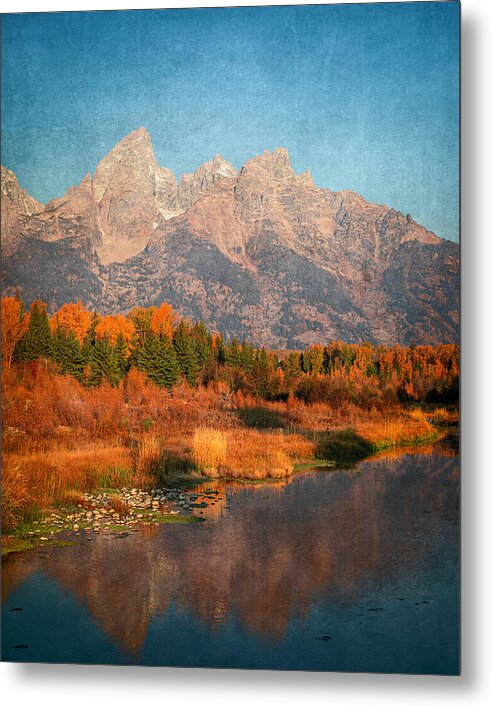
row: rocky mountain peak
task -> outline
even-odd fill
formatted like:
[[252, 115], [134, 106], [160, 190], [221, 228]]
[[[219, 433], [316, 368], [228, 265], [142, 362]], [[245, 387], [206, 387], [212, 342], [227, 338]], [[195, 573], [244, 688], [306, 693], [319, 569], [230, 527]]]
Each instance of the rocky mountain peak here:
[[219, 177], [232, 178], [236, 177], [237, 171], [231, 163], [226, 160], [219, 154], [214, 157], [211, 163], [204, 163], [211, 166], [211, 169], [214, 174]]
[[90, 172], [88, 172], [84, 177], [81, 182], [79, 186], [80, 189], [92, 193], [92, 176]]
[[183, 174], [179, 184], [179, 193], [178, 197], [181, 208], [185, 210], [199, 199], [202, 195], [208, 191], [216, 184], [224, 179], [232, 179], [236, 177], [237, 171], [232, 164], [227, 161], [220, 155], [216, 155], [213, 159], [204, 163], [192, 174]]
[[298, 175], [297, 176], [297, 183], [298, 185], [302, 185], [308, 187], [314, 187], [316, 186], [313, 179], [310, 171], [306, 169], [306, 171]]
[[154, 165], [156, 164], [151, 138], [147, 130], [143, 126], [125, 136], [119, 141], [113, 147], [100, 162], [96, 171], [100, 166], [108, 163], [129, 160], [134, 162], [138, 160], [143, 161], [148, 161]]
[[296, 176], [290, 162], [289, 154], [286, 148], [280, 147], [272, 151], [266, 150], [261, 154], [247, 161], [241, 169], [238, 176], [235, 191], [237, 206], [236, 212], [240, 221], [245, 222], [257, 221], [265, 216], [275, 204], [277, 194], [289, 181], [294, 180]]
[[43, 204], [30, 195], [26, 190], [21, 188], [15, 174], [10, 170], [1, 165], [1, 195], [11, 204], [18, 206], [25, 214], [29, 215], [43, 209]]
[[104, 311], [117, 311], [165, 300], [189, 318], [204, 319], [212, 328], [277, 348], [295, 348], [330, 339], [367, 340], [390, 343], [454, 341], [459, 330], [459, 250], [457, 244], [442, 240], [398, 210], [366, 201], [360, 194], [350, 191], [335, 192], [317, 187], [308, 172], [295, 175], [286, 147], [268, 150], [246, 162], [239, 172], [219, 154], [178, 180], [170, 169], [157, 165], [149, 133], [141, 127], [118, 142], [99, 163], [93, 177], [88, 173], [80, 183], [44, 207], [21, 189], [14, 174], [2, 167], [2, 231], [4, 251], [3, 292], [21, 291], [27, 302], [40, 297], [57, 305], [79, 299]]
[[126, 136], [114, 146], [98, 164], [93, 179], [94, 195], [97, 201], [101, 199], [106, 188], [110, 187], [112, 192], [119, 188], [125, 190], [131, 190], [144, 188], [144, 193], [153, 190], [153, 184], [157, 164], [150, 136], [145, 128], [140, 128]]
[[112, 151], [116, 151], [119, 149], [125, 148], [127, 146], [138, 146], [142, 147], [148, 145], [152, 145], [151, 137], [148, 131], [144, 126], [140, 126], [140, 127], [124, 136], [115, 146]]
[[296, 176], [290, 161], [289, 154], [287, 148], [279, 147], [272, 151], [266, 150], [261, 154], [248, 160], [242, 168], [241, 173], [247, 173], [253, 170], [255, 173], [262, 172], [265, 176], [279, 180], [287, 179]]
[[43, 204], [30, 195], [26, 190], [21, 188], [15, 174], [3, 166], [1, 166], [1, 226], [2, 246], [4, 253], [7, 253], [17, 242], [24, 223], [34, 214], [43, 210]]
[[227, 161], [220, 155], [216, 155], [213, 159], [204, 163], [197, 168], [193, 174], [183, 174], [181, 178], [181, 183], [189, 183], [192, 181], [199, 182], [204, 181], [211, 182], [209, 181], [215, 182], [222, 178], [233, 178], [237, 175], [237, 171], [232, 164]]

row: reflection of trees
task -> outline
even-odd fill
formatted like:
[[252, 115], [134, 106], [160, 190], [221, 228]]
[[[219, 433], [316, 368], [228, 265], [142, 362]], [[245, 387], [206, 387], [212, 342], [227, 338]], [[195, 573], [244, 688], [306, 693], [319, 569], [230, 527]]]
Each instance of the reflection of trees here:
[[360, 464], [361, 473], [321, 471], [302, 475], [286, 485], [228, 487], [227, 504], [224, 487], [219, 481], [205, 487], [220, 491], [220, 498], [202, 525], [149, 527], [120, 541], [102, 535], [78, 549], [62, 547], [43, 560], [25, 554], [8, 563], [3, 574], [7, 592], [12, 582], [25, 576], [26, 568], [43, 570], [72, 592], [88, 609], [108, 635], [131, 654], [142, 648], [151, 618], [166, 611], [172, 600], [177, 608], [187, 611], [215, 630], [231, 616], [240, 621], [244, 629], [269, 638], [281, 638], [292, 615], [305, 616], [314, 602], [325, 600], [347, 601], [363, 589], [374, 589], [415, 562], [432, 561], [433, 553], [426, 554], [427, 543], [436, 543], [435, 523], [457, 519], [458, 485], [458, 458], [421, 455], [396, 458], [379, 458]]
[[28, 556], [16, 553], [2, 559], [1, 585], [2, 589], [2, 604], [9, 595], [20, 587], [27, 578], [37, 569], [32, 561], [32, 556], [30, 553]]

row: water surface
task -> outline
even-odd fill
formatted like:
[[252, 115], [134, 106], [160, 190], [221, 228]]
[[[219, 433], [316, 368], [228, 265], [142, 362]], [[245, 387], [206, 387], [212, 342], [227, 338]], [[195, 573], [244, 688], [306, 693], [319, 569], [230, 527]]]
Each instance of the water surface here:
[[204, 511], [204, 524], [149, 526], [124, 538], [102, 534], [77, 546], [40, 548], [9, 557], [3, 562], [2, 591], [2, 660], [216, 667], [457, 674], [459, 669], [459, 457], [435, 451], [384, 457], [363, 462], [352, 470], [316, 471], [296, 475], [289, 484], [258, 485], [214, 484], [222, 499]]

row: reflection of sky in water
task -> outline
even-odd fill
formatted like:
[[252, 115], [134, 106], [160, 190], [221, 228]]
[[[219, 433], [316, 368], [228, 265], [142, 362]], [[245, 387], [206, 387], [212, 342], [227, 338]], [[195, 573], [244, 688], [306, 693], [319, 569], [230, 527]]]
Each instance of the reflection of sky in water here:
[[199, 491], [218, 490], [220, 498], [207, 515], [205, 524], [151, 527], [117, 540], [102, 536], [81, 546], [38, 550], [9, 559], [4, 565], [3, 659], [232, 667], [399, 672], [456, 672], [458, 668], [458, 540], [459, 458], [429, 454], [377, 459], [362, 463], [355, 471], [320, 471], [296, 476], [290, 484], [268, 486], [207, 484]]

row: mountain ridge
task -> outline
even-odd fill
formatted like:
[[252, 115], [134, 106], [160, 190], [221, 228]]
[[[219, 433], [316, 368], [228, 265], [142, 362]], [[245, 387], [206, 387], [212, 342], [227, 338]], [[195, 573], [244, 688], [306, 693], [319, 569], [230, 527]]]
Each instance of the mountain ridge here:
[[[296, 175], [284, 146], [251, 158], [238, 170], [218, 154], [178, 180], [172, 171], [157, 164], [148, 130], [140, 128], [121, 139], [100, 161], [93, 173], [44, 206], [20, 189], [14, 174], [2, 167], [2, 241], [7, 244], [2, 271], [3, 293], [19, 288], [25, 299], [43, 298], [55, 307], [75, 297], [103, 311], [124, 310], [137, 305], [159, 304], [165, 298], [185, 316], [200, 319], [232, 336], [248, 337], [257, 343], [277, 347], [297, 348], [329, 338], [366, 339], [380, 343], [436, 343], [457, 340], [459, 329], [459, 245], [439, 237], [399, 211], [366, 201], [360, 194], [347, 190], [336, 192], [316, 186], [309, 172]], [[10, 186], [4, 190], [4, 175]], [[33, 268], [41, 269], [34, 277]]]

